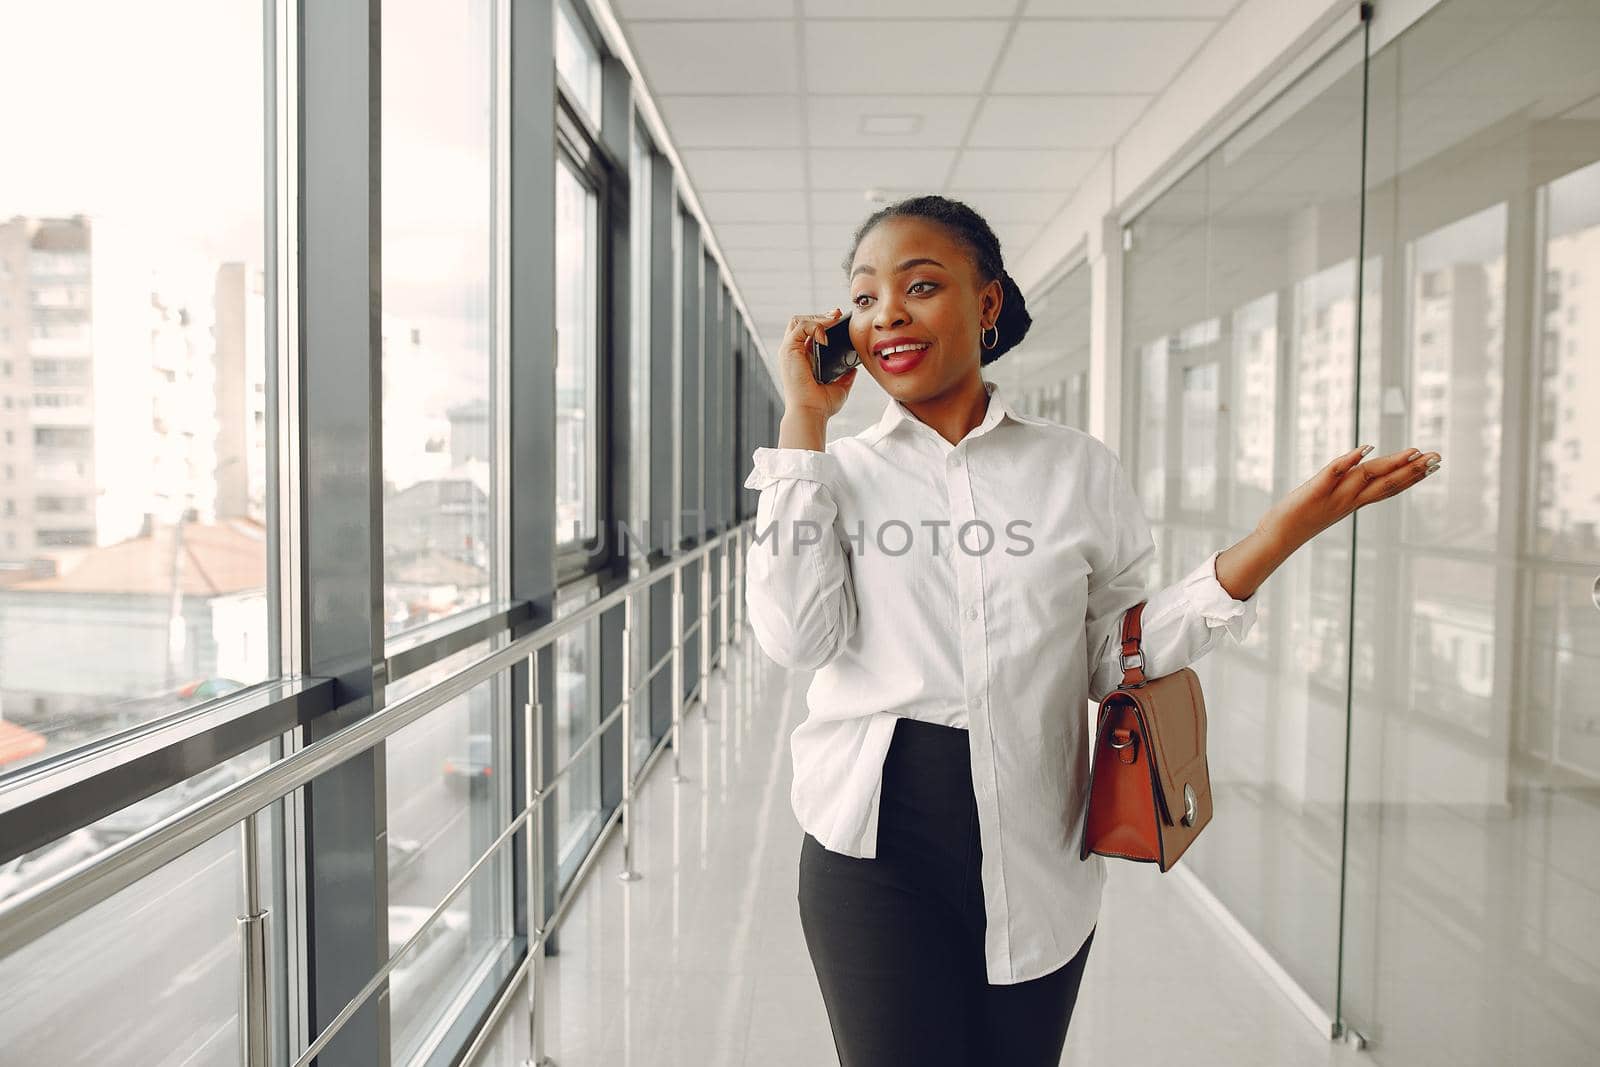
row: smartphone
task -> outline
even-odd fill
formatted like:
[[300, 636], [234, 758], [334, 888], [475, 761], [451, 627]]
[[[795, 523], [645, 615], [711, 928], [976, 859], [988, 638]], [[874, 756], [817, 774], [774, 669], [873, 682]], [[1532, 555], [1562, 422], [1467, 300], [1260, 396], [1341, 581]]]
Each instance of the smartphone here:
[[850, 315], [845, 313], [838, 322], [828, 328], [826, 332], [826, 344], [820, 344], [814, 340], [810, 341], [811, 361], [814, 379], [821, 384], [828, 384], [838, 379], [849, 369], [859, 365], [860, 361], [852, 342], [849, 331]]

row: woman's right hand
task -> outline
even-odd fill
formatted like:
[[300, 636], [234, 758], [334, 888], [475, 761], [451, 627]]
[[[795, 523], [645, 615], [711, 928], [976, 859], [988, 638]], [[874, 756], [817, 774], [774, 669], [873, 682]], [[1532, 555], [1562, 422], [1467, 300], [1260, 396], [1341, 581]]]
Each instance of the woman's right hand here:
[[852, 367], [832, 383], [824, 384], [817, 382], [811, 369], [810, 341], [825, 342], [827, 328], [837, 322], [843, 310], [836, 308], [831, 314], [796, 316], [791, 319], [778, 357], [785, 398], [785, 411], [826, 420], [838, 412], [844, 403], [859, 367]]

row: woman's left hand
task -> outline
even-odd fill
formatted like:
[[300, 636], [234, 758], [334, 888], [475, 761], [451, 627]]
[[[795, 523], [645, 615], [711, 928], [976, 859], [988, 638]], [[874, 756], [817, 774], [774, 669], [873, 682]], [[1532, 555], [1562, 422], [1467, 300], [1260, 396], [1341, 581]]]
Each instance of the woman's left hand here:
[[1362, 461], [1371, 445], [1339, 456], [1269, 509], [1257, 525], [1262, 534], [1292, 550], [1361, 507], [1397, 495], [1438, 469], [1441, 453], [1409, 449]]

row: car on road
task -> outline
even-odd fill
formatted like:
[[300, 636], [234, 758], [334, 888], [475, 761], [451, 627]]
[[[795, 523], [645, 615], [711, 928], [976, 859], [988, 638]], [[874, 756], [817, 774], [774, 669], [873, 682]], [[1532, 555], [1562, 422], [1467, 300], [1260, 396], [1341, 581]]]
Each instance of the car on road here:
[[417, 862], [421, 853], [421, 843], [412, 838], [387, 834], [387, 864], [390, 883], [395, 884], [405, 880], [416, 872]]
[[485, 733], [467, 734], [465, 750], [448, 756], [443, 765], [443, 773], [447, 782], [458, 788], [465, 787], [475, 795], [488, 790], [493, 773], [493, 756], [492, 735]]
[[[389, 976], [391, 1009], [397, 1021], [404, 1023], [417, 1009], [420, 997], [424, 999], [443, 984], [468, 948], [469, 920], [463, 911], [448, 908], [428, 929], [416, 946], [400, 960]], [[389, 955], [397, 954], [408, 940], [420, 930], [431, 912], [430, 908], [420, 906], [390, 905], [389, 910]]]

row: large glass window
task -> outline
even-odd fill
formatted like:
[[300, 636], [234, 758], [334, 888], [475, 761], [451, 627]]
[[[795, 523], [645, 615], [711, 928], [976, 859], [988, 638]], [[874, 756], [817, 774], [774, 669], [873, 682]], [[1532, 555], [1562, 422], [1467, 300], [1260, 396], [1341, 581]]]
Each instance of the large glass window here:
[[557, 346], [556, 389], [556, 543], [585, 541], [598, 535], [600, 519], [598, 463], [598, 261], [598, 195], [573, 163], [562, 153], [556, 166]]
[[630, 144], [631, 352], [629, 387], [632, 450], [629, 522], [634, 531], [647, 535], [641, 538], [645, 550], [661, 546], [655, 533], [646, 530], [651, 508], [652, 392], [652, 271], [653, 261], [651, 204], [653, 188], [653, 156], [648, 136], [637, 122], [630, 125]]
[[[395, 734], [386, 743], [388, 922], [390, 953], [398, 952], [450, 889], [492, 843], [508, 821], [511, 801], [504, 739], [510, 736], [500, 679], [484, 683]], [[502, 890], [508, 885], [509, 855], [505, 847], [484, 867], [391, 974], [390, 1000], [395, 1063], [407, 1063], [432, 1042], [440, 1025], [450, 1020], [452, 1003], [487, 957], [504, 942], [509, 926], [509, 902]], [[389, 687], [385, 697], [391, 704], [416, 693], [484, 654], [489, 646], [479, 644]]]
[[1124, 325], [1136, 470], [1169, 581], [1210, 549], [1244, 535], [1264, 507], [1353, 444], [1442, 451], [1442, 470], [1392, 504], [1378, 504], [1316, 538], [1260, 591], [1259, 624], [1242, 647], [1225, 643], [1198, 665], [1213, 709], [1209, 753], [1219, 819], [1184, 860], [1327, 1011], [1367, 1037], [1374, 1062], [1399, 1065], [1584, 1062], [1599, 1041], [1600, 943], [1590, 933], [1600, 871], [1569, 845], [1600, 833], [1592, 796], [1600, 777], [1593, 694], [1600, 685], [1600, 492], [1593, 412], [1600, 403], [1593, 323], [1600, 315], [1600, 140], [1595, 137], [1600, 16], [1565, 5], [1526, 0], [1495, 6], [1445, 0], [1370, 58], [1358, 39], [1338, 47], [1140, 215], [1129, 234]]
[[[153, 10], [90, 0], [6, 6], [0, 13], [0, 39], [21, 43], [0, 67], [7, 150], [0, 176], [0, 673], [0, 774], [275, 675], [275, 539], [267, 528], [267, 382], [274, 283], [266, 271], [265, 43], [260, 2], [178, 2]], [[60, 48], [36, 45], [71, 41], [70, 76]]]
[[[1359, 35], [1348, 40], [1133, 220], [1125, 254], [1124, 376], [1131, 412], [1131, 469], [1154, 529], [1161, 583], [1176, 580], [1212, 551], [1247, 536], [1268, 504], [1353, 443], [1363, 43]], [[1208, 751], [1219, 818], [1184, 860], [1331, 1015], [1336, 1009], [1343, 769], [1350, 590], [1349, 524], [1344, 522], [1300, 550], [1258, 594], [1258, 624], [1242, 646], [1226, 640], [1196, 665], [1212, 708]]]
[[580, 16], [569, 5], [569, 0], [561, 0], [555, 6], [555, 48], [556, 68], [567, 92], [597, 128], [600, 124], [601, 66], [599, 52], [584, 26]]
[[[601, 717], [599, 683], [599, 620], [592, 620], [555, 642], [555, 694], [554, 741], [551, 751], [552, 774], [566, 764], [598, 725]], [[557, 856], [564, 880], [574, 870], [589, 842], [597, 835], [601, 814], [600, 744], [596, 743], [579, 756], [567, 778], [555, 786]], [[558, 602], [557, 618], [565, 617], [578, 608], [599, 598], [592, 578], [563, 589]]]
[[491, 597], [494, 522], [493, 337], [492, 289], [494, 134], [494, 2], [477, 0], [444, 8], [418, 0], [385, 0], [382, 21], [382, 131], [383, 432], [385, 632], [394, 633], [447, 616]]
[[[5, 988], [5, 1010], [0, 1012], [0, 1049], [7, 1064], [126, 1063], [235, 1064], [238, 1055], [241, 952], [239, 920], [245, 913], [241, 875], [241, 833], [235, 828], [212, 839], [0, 961], [0, 987]], [[265, 765], [264, 751], [146, 801], [111, 821], [76, 831], [37, 853], [0, 865], [0, 900], [64, 871], [214, 789]], [[281, 846], [270, 837], [271, 818], [260, 816], [261, 870], [270, 870], [270, 854]], [[283, 913], [267, 879], [262, 879], [263, 903], [275, 914]], [[82, 1020], [93, 1018], [102, 1024], [86, 1028]]]
[[1579, 843], [1600, 839], [1600, 716], [1600, 616], [1595, 593], [1600, 557], [1600, 171], [1599, 8], [1518, 0], [1492, 5], [1445, 0], [1371, 60], [1360, 438], [1385, 451], [1411, 445], [1444, 453], [1443, 467], [1394, 507], [1358, 521], [1343, 1010], [1352, 1026], [1378, 1035], [1374, 1057], [1385, 1064], [1586, 1063], [1600, 1042], [1599, 866]]

